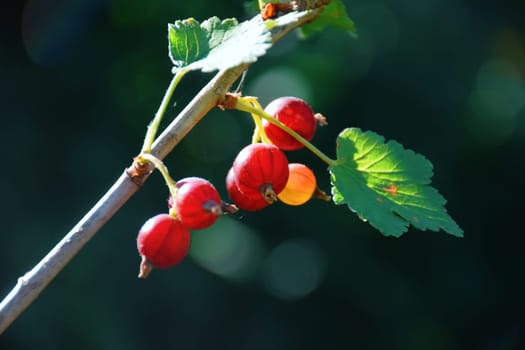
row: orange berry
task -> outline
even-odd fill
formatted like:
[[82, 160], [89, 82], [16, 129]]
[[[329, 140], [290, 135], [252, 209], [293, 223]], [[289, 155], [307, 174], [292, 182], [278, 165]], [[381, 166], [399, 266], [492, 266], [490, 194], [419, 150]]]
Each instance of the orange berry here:
[[312, 196], [316, 188], [316, 179], [314, 173], [306, 165], [299, 163], [289, 163], [289, 177], [284, 189], [277, 195], [279, 200], [286, 204], [296, 206], [306, 203]]

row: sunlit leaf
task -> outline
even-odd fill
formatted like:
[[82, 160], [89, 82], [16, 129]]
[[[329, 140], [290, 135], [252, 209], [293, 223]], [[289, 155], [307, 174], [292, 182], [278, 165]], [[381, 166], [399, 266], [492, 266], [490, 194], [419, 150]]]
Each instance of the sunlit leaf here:
[[[289, 25], [298, 21], [307, 11], [297, 12], [295, 11], [270, 20], [263, 21], [260, 15], [256, 15], [250, 20], [239, 23], [236, 19], [232, 18], [221, 20], [217, 17], [212, 17], [200, 23], [193, 18], [178, 20], [168, 25], [169, 55], [176, 69], [199, 70], [206, 72], [227, 69], [246, 63], [253, 63], [272, 46], [272, 33], [277, 32], [277, 28]], [[308, 36], [314, 31], [321, 30], [327, 26], [335, 26], [346, 31], [355, 32], [353, 22], [348, 18], [344, 6], [340, 0], [333, 0], [321, 13], [315, 20], [302, 27], [303, 36]]]
[[266, 51], [271, 45], [271, 35], [266, 25], [258, 18], [248, 21], [239, 24], [235, 18], [221, 20], [215, 16], [201, 23], [192, 18], [177, 21], [173, 24], [169, 24], [169, 55], [176, 68], [182, 68], [193, 70], [211, 71], [231, 68], [243, 63], [250, 63], [256, 61], [259, 56], [264, 55]]
[[407, 149], [397, 142], [392, 140], [386, 143], [383, 137], [371, 131], [364, 132], [357, 128], [348, 128], [341, 132], [337, 140], [337, 164], [330, 167], [333, 201], [337, 204], [345, 204], [362, 219], [367, 221], [385, 235], [398, 237], [408, 230], [409, 224], [420, 230], [429, 229], [435, 231], [442, 230], [455, 236], [462, 237], [463, 231], [448, 214], [444, 207], [446, 200], [430, 184], [433, 173], [432, 164], [423, 156]]

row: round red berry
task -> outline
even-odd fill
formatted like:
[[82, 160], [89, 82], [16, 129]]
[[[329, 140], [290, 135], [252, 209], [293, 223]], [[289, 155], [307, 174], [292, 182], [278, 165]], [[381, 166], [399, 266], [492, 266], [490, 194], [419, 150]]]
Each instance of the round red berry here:
[[226, 178], [226, 185], [227, 191], [231, 200], [241, 209], [248, 211], [255, 211], [260, 210], [268, 206], [270, 203], [265, 197], [261, 195], [260, 191], [248, 188], [244, 188], [244, 192], [240, 190], [236, 182], [236, 175], [231, 167]]
[[[271, 115], [276, 119], [309, 141], [312, 139], [315, 133], [317, 122], [313, 111], [305, 101], [299, 98], [293, 97], [280, 97], [269, 103], [265, 108], [265, 112]], [[266, 120], [263, 120], [263, 128], [266, 135], [271, 142], [283, 150], [296, 150], [302, 148], [302, 144], [282, 129]]]
[[191, 229], [202, 229], [212, 225], [222, 213], [221, 206], [221, 199], [219, 194], [215, 187], [207, 180], [199, 177], [189, 177], [178, 181], [175, 202], [175, 212], [178, 219], [187, 227]]
[[244, 192], [246, 188], [257, 191], [262, 192], [265, 187], [271, 186], [271, 188], [277, 195], [285, 186], [289, 176], [288, 161], [283, 152], [275, 145], [260, 143], [255, 143], [244, 147], [239, 153], [235, 159], [232, 167], [235, 177], [235, 181], [240, 190]]
[[140, 230], [137, 237], [137, 247], [142, 259], [139, 277], [145, 279], [153, 267], [162, 268], [168, 268], [173, 266], [182, 261], [188, 253], [190, 245], [190, 230], [175, 218], [167, 214], [159, 214], [147, 220]]

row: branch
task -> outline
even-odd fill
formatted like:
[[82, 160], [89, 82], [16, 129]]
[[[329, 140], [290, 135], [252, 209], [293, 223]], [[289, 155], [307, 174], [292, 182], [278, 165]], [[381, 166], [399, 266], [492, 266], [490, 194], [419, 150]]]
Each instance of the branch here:
[[[119, 178], [95, 205], [56, 245], [43, 259], [28, 272], [19, 278], [15, 286], [0, 304], [0, 335], [4, 332], [15, 319], [30, 305], [56, 276], [80, 250], [136, 192], [147, 179], [148, 175], [132, 180], [125, 170]], [[160, 159], [165, 158], [173, 149], [189, 132], [218, 102], [247, 68], [249, 64], [242, 65], [223, 71], [218, 72], [215, 76], [192, 100], [179, 114], [156, 140], [153, 145], [151, 153]], [[272, 36], [272, 42], [277, 41], [294, 29], [314, 19], [320, 10], [314, 10], [305, 13], [297, 22], [282, 28]]]

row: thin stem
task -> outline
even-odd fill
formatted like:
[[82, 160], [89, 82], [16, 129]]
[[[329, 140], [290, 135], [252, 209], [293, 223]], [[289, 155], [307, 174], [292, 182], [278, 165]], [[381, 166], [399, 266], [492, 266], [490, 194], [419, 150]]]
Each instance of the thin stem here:
[[[252, 139], [252, 143], [260, 142], [258, 141], [261, 140], [266, 143], [270, 143], [264, 131], [263, 124], [262, 124], [260, 116], [254, 113], [251, 113], [255, 126], [254, 133]], [[256, 97], [249, 96], [242, 98], [256, 108], [262, 109]]]
[[174, 201], [175, 199], [177, 186], [176, 183], [170, 175], [168, 169], [161, 159], [159, 159], [151, 154], [147, 153], [143, 153], [138, 156], [139, 160], [142, 159], [146, 161], [151, 162], [155, 167], [160, 172], [164, 179], [171, 195]]
[[147, 153], [151, 153], [151, 149], [154, 141], [161, 121], [165, 113], [168, 106], [170, 100], [178, 84], [183, 77], [190, 70], [180, 69], [182, 70], [177, 70], [170, 83], [161, 102], [160, 106], [153, 119], [148, 126], [141, 151], [142, 154]]
[[329, 157], [311, 143], [305, 139], [300, 135], [296, 132], [279, 121], [267, 113], [259, 106], [258, 108], [253, 106], [249, 103], [244, 102], [247, 98], [239, 97], [236, 104], [235, 108], [239, 110], [247, 112], [252, 114], [256, 114], [262, 118], [282, 129], [294, 138], [322, 160], [330, 166], [336, 165], [337, 161]]
[[252, 137], [252, 143], [257, 143], [260, 141], [261, 137], [261, 131], [260, 133], [261, 128], [259, 127], [260, 121], [260, 117], [254, 118], [252, 113], [253, 120], [255, 124], [255, 126], [254, 131]]

